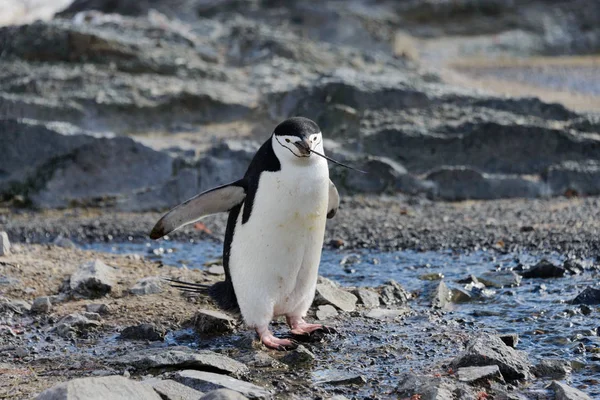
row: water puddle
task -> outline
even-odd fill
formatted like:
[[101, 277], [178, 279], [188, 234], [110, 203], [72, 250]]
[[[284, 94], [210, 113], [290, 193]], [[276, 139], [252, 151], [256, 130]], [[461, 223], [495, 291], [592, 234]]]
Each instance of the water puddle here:
[[[516, 333], [521, 337], [517, 349], [526, 351], [534, 362], [541, 359], [558, 358], [570, 361], [574, 367], [574, 372], [566, 381], [570, 384], [583, 389], [593, 397], [600, 396], [600, 337], [595, 334], [599, 328], [598, 307], [591, 306], [591, 313], [569, 302], [585, 288], [598, 283], [599, 273], [595, 269], [587, 268], [583, 273], [562, 278], [542, 279], [523, 279], [520, 286], [492, 289], [474, 300], [452, 305], [451, 309], [440, 312], [429, 312], [429, 301], [422, 296], [411, 304], [415, 312], [401, 321], [388, 320], [383, 321], [358, 318], [352, 332], [345, 332], [342, 340], [329, 343], [330, 351], [319, 354], [320, 366], [328, 366], [313, 369], [310, 376], [315, 384], [325, 384], [331, 377], [362, 375], [368, 377], [368, 382], [357, 390], [364, 395], [391, 391], [397, 381], [395, 376], [410, 370], [438, 373], [442, 362], [454, 356], [462, 347], [456, 342], [457, 332], [483, 332]], [[478, 276], [491, 271], [510, 270], [522, 265], [532, 265], [545, 258], [557, 264], [564, 262], [564, 257], [559, 254], [538, 255], [527, 253], [509, 254], [481, 251], [467, 253], [402, 251], [385, 253], [369, 250], [324, 250], [320, 274], [345, 286], [379, 286], [392, 278], [411, 292], [420, 293], [428, 286], [436, 284], [428, 280], [441, 276], [450, 289], [464, 289], [465, 284], [457, 282], [471, 275]], [[163, 242], [159, 243], [100, 243], [83, 246], [88, 249], [116, 253], [131, 253], [161, 260], [164, 264], [200, 268], [221, 256], [221, 244], [210, 242], [185, 243]], [[426, 371], [426, 366], [435, 366], [436, 370]], [[177, 343], [176, 337], [170, 337], [170, 341]]]

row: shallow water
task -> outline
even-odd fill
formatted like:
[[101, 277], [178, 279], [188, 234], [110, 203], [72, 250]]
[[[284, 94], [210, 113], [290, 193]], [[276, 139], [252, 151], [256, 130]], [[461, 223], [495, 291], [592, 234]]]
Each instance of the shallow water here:
[[[456, 332], [482, 331], [519, 334], [520, 340], [517, 349], [526, 351], [534, 362], [546, 358], [561, 358], [571, 361], [575, 371], [566, 381], [572, 385], [581, 388], [593, 397], [600, 396], [600, 386], [597, 380], [600, 373], [600, 337], [595, 334], [600, 327], [599, 308], [593, 306], [591, 315], [582, 315], [580, 307], [567, 303], [587, 286], [596, 284], [600, 275], [591, 268], [582, 274], [563, 278], [541, 279], [524, 279], [518, 287], [494, 289], [476, 300], [454, 305], [450, 311], [428, 313], [429, 302], [423, 295], [411, 304], [415, 313], [400, 321], [382, 321], [358, 319], [353, 332], [345, 332], [341, 341], [329, 344], [331, 351], [318, 355], [321, 364], [332, 368], [314, 368], [311, 373], [315, 385], [344, 373], [367, 376], [369, 382], [358, 391], [364, 395], [392, 391], [396, 380], [394, 376], [412, 369], [417, 371], [442, 372], [442, 364], [456, 354], [461, 346], [455, 342]], [[427, 275], [441, 274], [449, 288], [464, 288], [458, 281], [471, 275], [480, 276], [483, 272], [516, 268], [519, 264], [533, 265], [543, 257], [560, 264], [565, 259], [559, 254], [501, 254], [483, 251], [467, 253], [406, 251], [386, 253], [369, 250], [359, 251], [324, 250], [320, 274], [347, 286], [378, 286], [393, 278], [410, 291], [418, 294], [434, 283], [422, 279]], [[158, 243], [93, 244], [84, 246], [89, 249], [117, 253], [133, 253], [158, 259], [169, 265], [186, 266], [190, 268], [205, 268], [204, 264], [221, 256], [221, 244], [206, 241], [195, 243], [162, 242]], [[454, 332], [454, 336], [445, 334]]]

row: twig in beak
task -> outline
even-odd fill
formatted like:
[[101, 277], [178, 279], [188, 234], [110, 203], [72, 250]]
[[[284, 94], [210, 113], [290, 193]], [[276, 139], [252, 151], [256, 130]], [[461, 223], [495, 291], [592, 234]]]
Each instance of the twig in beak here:
[[311, 152], [332, 162], [339, 165], [349, 169], [357, 171], [364, 174], [367, 174], [367, 172], [353, 167], [349, 166], [337, 161], [330, 158], [311, 149], [310, 150]]

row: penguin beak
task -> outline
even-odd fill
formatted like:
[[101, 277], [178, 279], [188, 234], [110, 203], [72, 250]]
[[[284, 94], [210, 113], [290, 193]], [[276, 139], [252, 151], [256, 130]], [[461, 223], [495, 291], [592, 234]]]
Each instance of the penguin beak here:
[[309, 143], [306, 138], [301, 139], [303, 140], [294, 143], [300, 152], [301, 155], [304, 156], [309, 157], [311, 153], [311, 148]]

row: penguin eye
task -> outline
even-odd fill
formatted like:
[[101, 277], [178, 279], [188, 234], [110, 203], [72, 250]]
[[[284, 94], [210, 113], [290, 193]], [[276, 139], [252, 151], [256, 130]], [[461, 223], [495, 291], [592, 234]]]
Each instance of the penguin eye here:
[[287, 139], [284, 140], [288, 143], [290, 143], [290, 139], [285, 138]]

